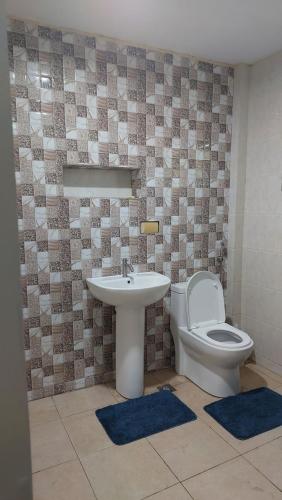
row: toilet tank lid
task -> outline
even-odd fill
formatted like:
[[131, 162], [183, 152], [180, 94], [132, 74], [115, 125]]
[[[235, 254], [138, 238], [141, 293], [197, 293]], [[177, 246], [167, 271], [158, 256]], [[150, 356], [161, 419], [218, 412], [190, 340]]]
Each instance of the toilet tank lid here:
[[179, 283], [175, 283], [171, 285], [171, 291], [181, 294], [187, 293], [186, 292], [188, 284], [188, 282], [181, 282]]

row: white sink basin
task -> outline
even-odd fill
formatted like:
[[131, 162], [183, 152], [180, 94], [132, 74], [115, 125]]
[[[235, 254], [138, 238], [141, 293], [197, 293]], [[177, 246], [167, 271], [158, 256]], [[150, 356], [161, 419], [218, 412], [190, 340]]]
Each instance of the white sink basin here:
[[169, 288], [170, 284], [170, 279], [165, 276], [155, 272], [146, 272], [142, 273], [131, 273], [129, 279], [121, 276], [115, 276], [96, 278], [91, 278], [87, 279], [87, 283], [90, 290], [94, 297], [106, 303], [117, 306], [121, 306], [123, 305], [137, 307], [144, 307], [160, 300], [165, 295]]
[[144, 339], [145, 317], [145, 306], [149, 305], [160, 300], [167, 292], [170, 286], [170, 279], [156, 272], [146, 272], [144, 273], [131, 273], [129, 277], [115, 276], [87, 279], [88, 286], [93, 296], [98, 299], [106, 303], [116, 306], [116, 387], [118, 392], [127, 398], [135, 398], [141, 396], [144, 390]]

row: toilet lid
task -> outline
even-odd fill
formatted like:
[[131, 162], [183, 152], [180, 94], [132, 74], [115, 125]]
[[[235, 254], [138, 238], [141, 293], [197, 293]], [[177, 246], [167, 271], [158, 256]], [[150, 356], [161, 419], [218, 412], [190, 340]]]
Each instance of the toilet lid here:
[[225, 321], [225, 311], [222, 286], [215, 274], [207, 271], [201, 271], [194, 274], [189, 280], [187, 288], [187, 320], [189, 329], [215, 324], [222, 323]]

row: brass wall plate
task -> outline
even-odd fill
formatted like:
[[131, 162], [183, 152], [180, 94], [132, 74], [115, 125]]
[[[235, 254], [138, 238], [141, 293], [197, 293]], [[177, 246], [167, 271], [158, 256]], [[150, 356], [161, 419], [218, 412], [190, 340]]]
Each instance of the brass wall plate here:
[[159, 233], [159, 221], [142, 221], [140, 224], [140, 233], [143, 234], [152, 234]]

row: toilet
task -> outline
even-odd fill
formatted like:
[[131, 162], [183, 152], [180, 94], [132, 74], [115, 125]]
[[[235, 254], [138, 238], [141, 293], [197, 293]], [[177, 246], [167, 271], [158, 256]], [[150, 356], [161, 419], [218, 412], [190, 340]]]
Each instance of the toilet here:
[[216, 275], [208, 271], [201, 271], [194, 274], [188, 281], [171, 285], [171, 301], [170, 320], [171, 330], [175, 345], [175, 361], [177, 373], [185, 376], [207, 392], [215, 396], [224, 397], [240, 393], [240, 377], [239, 368], [241, 363], [248, 358], [253, 348], [254, 344], [248, 334], [226, 323], [224, 301], [222, 285]]

